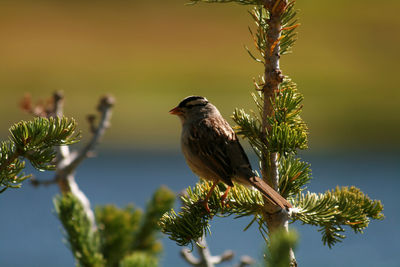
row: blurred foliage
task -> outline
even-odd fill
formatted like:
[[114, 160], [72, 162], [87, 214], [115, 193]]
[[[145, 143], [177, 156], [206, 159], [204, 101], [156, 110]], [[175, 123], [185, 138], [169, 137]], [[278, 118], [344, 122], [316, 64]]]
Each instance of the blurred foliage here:
[[54, 146], [69, 145], [78, 142], [79, 134], [75, 132], [76, 128], [76, 123], [74, 119], [60, 118], [36, 118], [31, 121], [21, 121], [15, 124], [9, 129], [10, 135], [9, 140], [0, 142], [0, 193], [4, 192], [7, 188], [20, 188], [21, 182], [30, 177], [30, 175], [25, 175], [21, 173], [25, 167], [25, 162], [23, 158], [27, 159], [35, 168], [41, 171], [48, 170], [54, 170], [55, 168], [53, 161], [56, 155], [56, 151]]
[[[248, 81], [253, 75], [261, 70], [261, 66], [253, 63], [242, 46], [252, 44], [246, 25], [252, 24], [246, 13], [247, 6], [232, 4], [227, 8], [222, 5], [209, 5], [184, 6], [185, 0], [83, 1], [18, 1], [4, 0], [0, 11], [1, 25], [0, 33], [7, 37], [0, 43], [0, 87], [6, 94], [1, 103], [0, 121], [4, 129], [20, 118], [21, 114], [10, 112], [26, 91], [32, 92], [34, 98], [42, 98], [55, 90], [62, 89], [69, 100], [66, 107], [66, 114], [82, 122], [87, 113], [86, 107], [95, 105], [97, 101], [91, 96], [111, 92], [118, 100], [113, 125], [105, 141], [126, 143], [136, 139], [136, 145], [150, 146], [169, 145], [176, 148], [178, 129], [167, 111], [186, 95], [195, 94], [204, 95], [219, 107], [225, 118], [229, 116], [237, 103], [247, 98], [252, 89]], [[282, 59], [281, 66], [296, 81], [306, 97], [303, 117], [311, 128], [310, 147], [339, 147], [377, 147], [399, 145], [400, 126], [397, 109], [400, 96], [396, 79], [399, 56], [400, 35], [395, 34], [400, 26], [400, 18], [397, 14], [400, 2], [389, 0], [379, 1], [379, 9], [386, 12], [377, 12], [376, 1], [369, 0], [341, 1], [300, 1], [296, 3], [302, 19], [294, 55]], [[242, 103], [245, 110], [252, 106], [252, 102]]]
[[159, 228], [157, 222], [164, 213], [172, 208], [176, 196], [168, 188], [162, 187], [155, 192], [144, 213], [131, 205], [121, 209], [113, 205], [100, 206], [96, 208], [96, 220], [98, 225], [98, 229], [92, 229], [90, 223], [85, 214], [81, 203], [71, 194], [56, 197], [54, 201], [56, 212], [65, 229], [65, 235], [71, 250], [76, 260], [78, 266], [102, 266], [113, 267], [122, 266], [126, 267], [147, 266], [157, 266], [162, 246], [158, 239]]
[[79, 200], [70, 193], [56, 197], [54, 201], [55, 210], [65, 230], [65, 234], [70, 248], [76, 261], [76, 266], [89, 267], [100, 267], [105, 266], [105, 261], [100, 248], [100, 237], [99, 232], [93, 230], [90, 222], [85, 213], [82, 205]]
[[113, 205], [106, 205], [104, 206], [100, 206], [96, 208], [96, 220], [98, 224], [99, 231], [102, 238], [102, 244], [101, 249], [108, 266], [118, 266], [121, 259], [122, 259], [131, 252], [131, 247], [133, 242], [134, 234], [139, 227], [140, 219], [143, 213], [132, 205], [130, 205], [123, 209], [120, 209]]
[[270, 235], [270, 240], [268, 248], [265, 259], [266, 261], [266, 266], [271, 267], [286, 267], [290, 266], [290, 259], [289, 255], [291, 247], [294, 250], [298, 240], [298, 235], [296, 231], [292, 230], [288, 232], [283, 229], [279, 229], [281, 230], [276, 231]]
[[122, 267], [155, 267], [159, 266], [158, 259], [144, 252], [135, 252], [130, 255], [124, 258], [121, 262], [119, 266]]
[[175, 199], [175, 195], [172, 191], [165, 187], [160, 187], [154, 194], [147, 206], [146, 212], [144, 215], [139, 229], [135, 235], [134, 241], [132, 245], [132, 250], [139, 251], [143, 251], [155, 254], [160, 252], [162, 246], [160, 242], [157, 241], [157, 234], [160, 229], [158, 225], [158, 220], [162, 217], [164, 213], [168, 211], [173, 207]]

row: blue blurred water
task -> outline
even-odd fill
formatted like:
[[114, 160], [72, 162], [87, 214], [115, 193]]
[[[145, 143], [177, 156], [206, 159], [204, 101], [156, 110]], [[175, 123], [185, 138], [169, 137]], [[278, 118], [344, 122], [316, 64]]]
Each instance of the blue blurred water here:
[[[397, 255], [400, 248], [398, 241], [400, 237], [399, 225], [400, 219], [397, 192], [400, 187], [399, 176], [400, 172], [399, 157], [386, 153], [352, 153], [343, 155], [341, 152], [320, 154], [304, 154], [302, 158], [312, 164], [314, 178], [309, 186], [310, 191], [321, 192], [339, 185], [354, 185], [360, 188], [372, 198], [382, 200], [386, 218], [382, 221], [373, 221], [363, 234], [357, 234], [347, 231], [345, 240], [331, 249], [322, 245], [320, 233], [313, 227], [296, 224], [292, 226], [300, 233], [300, 241], [295, 252], [300, 266], [372, 266], [399, 266]], [[132, 202], [141, 207], [145, 207], [147, 201], [154, 191], [162, 184], [178, 192], [189, 185], [193, 185], [198, 180], [187, 167], [180, 152], [163, 152], [101, 151], [97, 158], [88, 159], [79, 168], [77, 174], [78, 183], [94, 205], [112, 203], [122, 206]], [[74, 266], [74, 261], [68, 248], [63, 242], [61, 226], [53, 212], [52, 198], [59, 192], [55, 186], [35, 188], [26, 182], [22, 189], [8, 190], [0, 195], [1, 228], [0, 245], [0, 266], [58, 266], [62, 267]], [[248, 224], [249, 219], [215, 218], [212, 222], [212, 235], [207, 238], [212, 254], [219, 254], [229, 248], [236, 253], [235, 260], [220, 266], [233, 266], [242, 255], [249, 255], [256, 259], [260, 259], [263, 252], [263, 242], [255, 226], [243, 233], [242, 229]], [[163, 242], [165, 248], [161, 266], [186, 266], [179, 254], [180, 248], [175, 243], [164, 237]], [[50, 178], [49, 174], [39, 174], [41, 178]]]

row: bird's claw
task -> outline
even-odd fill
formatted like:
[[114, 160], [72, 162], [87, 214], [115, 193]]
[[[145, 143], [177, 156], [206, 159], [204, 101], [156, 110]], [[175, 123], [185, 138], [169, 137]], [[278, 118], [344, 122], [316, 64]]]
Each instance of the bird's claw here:
[[201, 199], [197, 201], [198, 206], [199, 205], [202, 205], [209, 216], [210, 214], [211, 216], [211, 209], [209, 208], [208, 201], [206, 200], [201, 200]]

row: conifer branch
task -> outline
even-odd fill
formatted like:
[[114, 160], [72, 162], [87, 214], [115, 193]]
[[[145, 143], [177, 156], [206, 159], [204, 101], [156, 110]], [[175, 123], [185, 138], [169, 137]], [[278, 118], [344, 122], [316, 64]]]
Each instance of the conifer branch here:
[[[185, 261], [189, 264], [193, 266], [212, 267], [216, 265], [224, 262], [233, 259], [234, 255], [233, 251], [229, 250], [224, 251], [221, 255], [212, 255], [207, 243], [205, 233], [204, 235], [196, 241], [197, 246], [196, 247], [197, 253], [198, 251], [199, 258], [196, 258], [193, 254], [193, 249], [191, 250], [185, 248], [181, 250], [181, 255]], [[251, 257], [247, 256], [242, 256], [240, 262], [238, 266], [240, 267], [244, 267], [255, 262]], [[181, 197], [186, 196], [185, 192], [181, 192]]]
[[[162, 231], [181, 246], [193, 245], [209, 232], [209, 222], [213, 216], [220, 216], [224, 217], [233, 215], [237, 218], [251, 215], [253, 219], [245, 229], [249, 228], [256, 221], [260, 231], [263, 235], [268, 234], [266, 221], [264, 219], [264, 207], [263, 196], [256, 190], [236, 184], [229, 193], [226, 200], [226, 206], [222, 207], [220, 197], [225, 190], [222, 185], [213, 192], [209, 200], [210, 214], [205, 211], [201, 201], [212, 186], [211, 182], [204, 181], [199, 183], [193, 188], [189, 187], [186, 195], [181, 197], [183, 205], [181, 212], [177, 213], [173, 210], [163, 215], [159, 223]], [[361, 233], [368, 225], [371, 219], [383, 220], [383, 207], [380, 201], [372, 200], [355, 187], [338, 187], [334, 190], [328, 191], [324, 194], [306, 193], [308, 194], [299, 193], [292, 201], [296, 208], [292, 210], [289, 220], [293, 222], [298, 220], [304, 223], [319, 226], [323, 236], [323, 242], [330, 247], [345, 237], [339, 233], [344, 231], [344, 226], [348, 226], [357, 233]], [[300, 161], [296, 160], [292, 167], [294, 171], [297, 167], [304, 167]]]
[[[301, 108], [302, 95], [298, 94], [294, 83], [282, 75], [279, 66], [280, 55], [288, 52], [295, 40], [295, 35], [294, 31], [298, 25], [294, 19], [296, 13], [291, 2], [275, 0], [277, 1], [266, 1], [261, 5], [255, 7], [251, 15], [257, 26], [255, 33], [250, 29], [256, 48], [263, 59], [261, 61], [264, 65], [264, 74], [255, 85], [257, 92], [253, 97], [259, 111], [259, 115], [248, 116], [243, 110], [236, 110], [233, 117], [238, 126], [238, 133], [248, 139], [254, 150], [260, 159], [260, 165], [263, 179], [275, 189], [281, 189], [282, 184], [279, 163], [288, 155], [295, 152], [299, 149], [304, 149], [307, 145], [307, 135], [306, 128], [299, 115]], [[274, 218], [282, 223], [271, 223], [270, 225], [273, 231], [274, 225], [283, 225], [287, 215], [279, 215], [275, 216], [265, 216], [270, 223]], [[273, 213], [275, 208], [267, 204], [265, 208], [267, 213]], [[290, 184], [286, 182], [285, 187]]]
[[[253, 150], [260, 151], [260, 167], [263, 180], [276, 190], [280, 189], [280, 184], [281, 177], [279, 164], [282, 158], [293, 152], [295, 153], [297, 148], [303, 148], [306, 140], [303, 135], [302, 127], [295, 125], [292, 126], [285, 121], [280, 121], [276, 116], [283, 115], [284, 120], [289, 119], [290, 107], [286, 101], [278, 101], [283, 98], [281, 95], [286, 95], [286, 91], [295, 91], [295, 87], [285, 88], [284, 77], [281, 72], [279, 64], [280, 54], [289, 51], [290, 46], [295, 42], [292, 41], [294, 36], [293, 31], [296, 27], [291, 22], [294, 16], [291, 4], [286, 0], [269, 0], [254, 8], [252, 15], [257, 27], [256, 35], [250, 32], [254, 39], [256, 48], [263, 58], [264, 68], [262, 83], [256, 83], [256, 89], [259, 93], [259, 101], [255, 96], [255, 100], [260, 113], [261, 129], [259, 142], [263, 145]], [[264, 207], [264, 212], [263, 217], [267, 225], [269, 233], [276, 231], [283, 227], [288, 231], [288, 214], [283, 210], [279, 212], [279, 207], [275, 207], [271, 205], [266, 201]], [[291, 266], [297, 266], [293, 251], [291, 251]], [[284, 105], [282, 110], [285, 114], [280, 114], [279, 103]], [[281, 49], [281, 43], [285, 44], [282, 51]]]
[[[191, 250], [185, 248], [181, 250], [181, 255], [187, 263], [193, 266], [200, 266], [207, 267], [216, 265], [232, 259], [234, 255], [233, 251], [228, 250], [220, 255], [211, 255], [206, 239], [206, 229], [199, 225], [199, 229], [191, 229], [195, 232], [202, 233], [201, 237], [191, 240], [187, 244], [183, 243], [180, 245], [184, 246], [190, 243], [192, 246]], [[188, 211], [193, 210], [193, 207], [200, 208], [199, 204], [202, 206], [198, 199], [196, 194], [202, 190], [201, 194], [205, 193], [206, 194], [212, 184], [206, 181], [201, 184], [199, 183], [195, 189], [188, 188], [187, 192], [190, 192], [190, 197], [185, 191], [181, 195], [182, 204], [188, 203], [187, 209]], [[159, 223], [161, 227], [161, 231], [166, 232], [171, 231], [166, 228], [169, 220], [170, 215], [174, 216], [175, 213], [172, 209], [171, 212], [164, 214]], [[184, 227], [183, 232], [189, 229], [186, 227], [191, 227], [190, 222], [199, 218], [199, 214], [192, 214], [192, 219], [189, 218], [189, 223], [184, 223], [181, 225], [175, 225], [176, 229], [180, 227]], [[238, 266], [242, 266], [244, 267], [255, 262], [251, 257], [243, 256]], [[200, 258], [197, 258], [192, 254], [193, 250], [193, 242], [197, 243], [196, 249]], [[204, 211], [201, 211], [205, 221], [210, 219], [209, 214], [205, 214]], [[220, 206], [222, 208], [221, 217], [225, 207]], [[232, 192], [237, 195], [236, 188]], [[233, 198], [228, 193], [228, 198]], [[227, 208], [230, 206], [227, 202]], [[215, 214], [219, 212], [215, 210]], [[258, 199], [261, 199], [260, 195]]]
[[259, 221], [259, 230], [266, 226], [262, 220], [263, 205], [264, 205], [263, 197], [259, 191], [237, 184], [230, 190], [225, 201], [226, 205], [222, 206], [220, 199], [226, 188], [221, 183], [221, 188], [216, 187], [208, 201], [211, 214], [207, 212], [202, 204], [202, 201], [208, 193], [212, 183], [207, 181], [203, 181], [196, 184], [195, 188], [187, 187], [187, 194], [181, 197], [183, 204], [181, 210], [178, 214], [173, 210], [164, 214], [159, 223], [162, 232], [166, 234], [180, 246], [194, 245], [199, 240], [209, 231], [209, 221], [216, 215], [225, 217], [236, 214], [236, 218], [247, 216], [253, 216], [254, 218], [251, 224], [255, 221]]
[[8, 188], [17, 188], [21, 186], [21, 182], [30, 177], [30, 175], [23, 175], [21, 173], [25, 166], [25, 162], [22, 158], [28, 159], [33, 166], [40, 171], [49, 170], [54, 170], [55, 168], [53, 161], [56, 155], [54, 147], [57, 146], [69, 145], [78, 142], [79, 134], [75, 133], [76, 124], [73, 119], [69, 120], [66, 118], [36, 118], [32, 121], [22, 121], [14, 125], [9, 129], [10, 135], [9, 140], [0, 143], [0, 192], [4, 192]]
[[[96, 126], [91, 125], [94, 131], [92, 131], [93, 135], [91, 139], [85, 147], [79, 152], [75, 151], [71, 152], [69, 148], [65, 146], [58, 148], [58, 155], [55, 162], [56, 166], [56, 173], [54, 179], [51, 181], [45, 181], [35, 180], [33, 185], [51, 184], [56, 181], [62, 193], [71, 193], [80, 200], [87, 214], [87, 216], [92, 223], [92, 230], [96, 229], [95, 217], [90, 205], [90, 201], [80, 189], [75, 180], [75, 171], [79, 164], [93, 152], [96, 145], [104, 134], [110, 122], [114, 100], [111, 96], [106, 96], [101, 98], [97, 109], [100, 114], [100, 119], [98, 125]], [[21, 104], [22, 109], [31, 114], [44, 116], [50, 118], [63, 116], [64, 97], [62, 91], [56, 91], [53, 95], [51, 100], [41, 101], [38, 105], [34, 105], [30, 96], [25, 96]]]
[[279, 163], [279, 169], [280, 177], [279, 186], [279, 190], [282, 196], [286, 198], [293, 198], [301, 192], [306, 189], [306, 184], [308, 184], [311, 179], [311, 173], [310, 164], [302, 161], [293, 154], [291, 154], [286, 157], [281, 157]]
[[299, 194], [296, 200], [297, 211], [293, 213], [292, 220], [298, 220], [304, 223], [321, 227], [319, 230], [322, 234], [322, 240], [325, 245], [332, 247], [335, 243], [340, 242], [346, 237], [341, 233], [345, 231], [344, 226], [350, 227], [356, 233], [362, 233], [369, 223], [371, 219], [382, 220], [384, 217], [382, 213], [383, 207], [380, 201], [376, 200], [372, 200], [359, 189], [353, 186], [351, 187], [338, 187], [334, 190], [329, 190], [323, 194], [318, 194], [307, 192], [307, 194]]
[[[130, 205], [123, 209], [118, 208], [113, 205], [108, 205], [96, 208], [96, 219], [101, 239], [101, 250], [109, 267], [118, 266], [149, 266], [157, 266], [158, 260], [157, 259], [160, 253], [161, 248], [161, 244], [158, 240], [159, 227], [157, 223], [163, 213], [172, 208], [175, 199], [175, 195], [172, 191], [165, 187], [161, 187], [154, 193], [152, 198], [148, 204], [145, 213], [132, 205]], [[143, 265], [130, 265], [138, 261]]]

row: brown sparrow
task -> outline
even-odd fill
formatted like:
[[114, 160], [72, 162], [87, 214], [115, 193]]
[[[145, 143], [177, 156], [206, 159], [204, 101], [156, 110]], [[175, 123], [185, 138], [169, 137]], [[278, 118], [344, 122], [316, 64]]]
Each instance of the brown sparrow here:
[[189, 166], [193, 172], [202, 178], [214, 182], [204, 201], [205, 208], [210, 213], [208, 205], [208, 200], [216, 185], [220, 182], [223, 182], [229, 186], [221, 198], [222, 204], [230, 189], [233, 185], [233, 181], [246, 185], [253, 186], [259, 190], [271, 204], [287, 209], [291, 208], [291, 204], [260, 178], [254, 175], [247, 156], [244, 151], [235, 133], [229, 124], [221, 115], [217, 108], [205, 98], [200, 96], [189, 96], [182, 100], [177, 107], [173, 108], [169, 113], [178, 116], [182, 122], [181, 147], [184, 155]]

